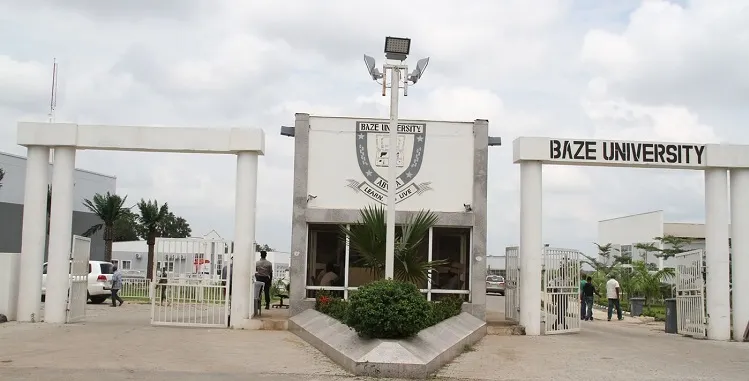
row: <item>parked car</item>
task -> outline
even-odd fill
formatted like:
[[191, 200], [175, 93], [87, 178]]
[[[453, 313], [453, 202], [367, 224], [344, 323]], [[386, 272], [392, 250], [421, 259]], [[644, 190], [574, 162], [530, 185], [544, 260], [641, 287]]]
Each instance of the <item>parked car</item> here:
[[[113, 271], [113, 264], [108, 262], [98, 261], [89, 261], [88, 288], [88, 299], [94, 304], [102, 304], [107, 298], [111, 296], [111, 291], [107, 288], [111, 286], [111, 282]], [[46, 289], [47, 267], [47, 263], [44, 263], [43, 267], [42, 284], [42, 301], [45, 301]]]
[[486, 293], [498, 293], [503, 296], [505, 295], [505, 280], [502, 276], [496, 275], [490, 275], [486, 277]]

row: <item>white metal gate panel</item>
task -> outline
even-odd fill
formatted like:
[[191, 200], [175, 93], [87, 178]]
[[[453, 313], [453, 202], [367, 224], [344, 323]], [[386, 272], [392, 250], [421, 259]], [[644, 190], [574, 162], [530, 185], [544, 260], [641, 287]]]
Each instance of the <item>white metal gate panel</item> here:
[[543, 254], [542, 281], [544, 328], [543, 333], [547, 335], [572, 332], [579, 332], [581, 319], [580, 312], [580, 269], [580, 251], [569, 249], [545, 248]]
[[73, 236], [68, 293], [67, 315], [66, 318], [67, 323], [71, 323], [80, 322], [85, 320], [85, 312], [88, 296], [88, 287], [90, 248], [91, 242], [90, 238], [78, 236]]
[[506, 260], [505, 271], [506, 269], [505, 284], [505, 319], [515, 321], [519, 321], [520, 294], [519, 291], [519, 278], [520, 274], [519, 269], [519, 251], [518, 247], [507, 247], [505, 256]]
[[704, 257], [704, 251], [700, 249], [678, 254], [673, 258], [676, 263], [676, 293], [677, 315], [677, 331], [679, 334], [701, 338], [706, 337], [705, 309], [704, 284], [704, 269], [703, 265]]
[[[225, 252], [226, 241], [197, 238], [156, 238], [153, 271], [154, 279], [151, 283], [151, 324], [156, 325], [200, 327], [228, 327], [229, 304], [228, 281], [232, 278], [229, 273], [226, 282], [222, 281], [220, 265], [227, 264], [228, 256]], [[230, 271], [229, 265], [226, 272]]]

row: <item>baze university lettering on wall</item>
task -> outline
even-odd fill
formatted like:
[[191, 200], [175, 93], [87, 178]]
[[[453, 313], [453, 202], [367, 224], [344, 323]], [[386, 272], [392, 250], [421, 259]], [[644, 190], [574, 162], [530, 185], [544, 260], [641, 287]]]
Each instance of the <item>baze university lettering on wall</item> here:
[[[383, 204], [387, 203], [389, 151], [390, 140], [388, 123], [356, 121], [355, 145], [357, 161], [364, 179], [347, 179], [347, 186], [357, 192], [361, 192], [379, 203]], [[396, 204], [415, 195], [419, 195], [431, 189], [431, 182], [416, 183], [415, 179], [420, 170], [423, 161], [427, 126], [422, 123], [406, 123], [397, 125], [398, 131], [396, 165], [399, 171], [396, 181]]]
[[681, 165], [703, 165], [705, 145], [685, 144], [671, 144], [638, 142], [567, 140], [557, 140], [551, 139], [549, 143], [549, 158], [553, 160], [609, 161], [627, 163], [653, 163]]

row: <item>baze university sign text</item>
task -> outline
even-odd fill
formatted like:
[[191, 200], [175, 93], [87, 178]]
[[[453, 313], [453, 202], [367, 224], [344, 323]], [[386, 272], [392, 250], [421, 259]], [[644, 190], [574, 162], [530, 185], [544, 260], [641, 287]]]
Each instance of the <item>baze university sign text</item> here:
[[666, 166], [670, 165], [679, 166], [699, 166], [705, 164], [705, 145], [687, 144], [610, 141], [584, 140], [560, 140], [550, 139], [549, 144], [549, 159], [553, 161], [582, 161], [627, 163], [632, 164], [651, 163]]
[[[387, 183], [389, 159], [388, 155], [390, 140], [388, 123], [365, 121], [356, 121], [355, 147], [357, 160], [363, 179], [347, 179], [347, 186], [357, 192], [361, 192], [381, 204], [387, 203], [387, 192], [389, 184]], [[396, 166], [399, 171], [396, 180], [396, 203], [431, 190], [431, 182], [416, 183], [415, 179], [421, 169], [427, 137], [427, 125], [423, 123], [399, 123], [397, 127], [398, 136], [396, 150]]]

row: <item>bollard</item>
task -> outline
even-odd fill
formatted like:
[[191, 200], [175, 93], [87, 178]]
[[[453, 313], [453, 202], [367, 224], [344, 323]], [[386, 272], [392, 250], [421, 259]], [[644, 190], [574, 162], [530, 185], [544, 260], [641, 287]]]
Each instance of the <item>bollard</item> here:
[[674, 334], [678, 333], [677, 322], [678, 322], [676, 300], [675, 298], [670, 298], [665, 300], [666, 313], [665, 322], [665, 332], [667, 333]]

